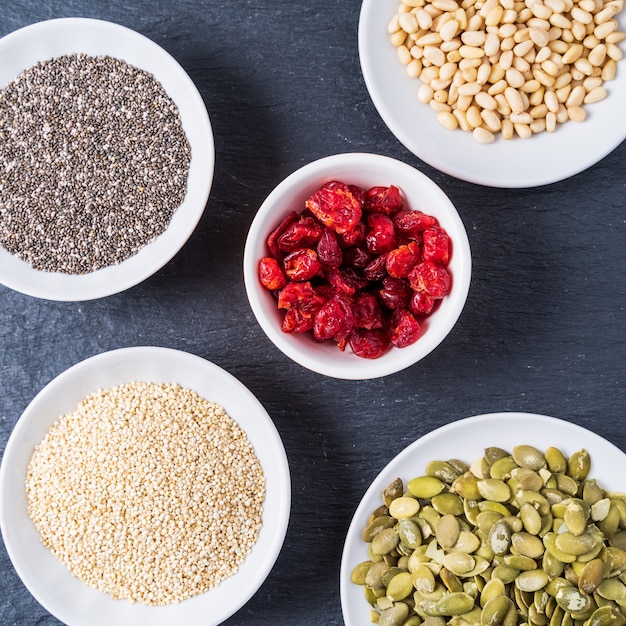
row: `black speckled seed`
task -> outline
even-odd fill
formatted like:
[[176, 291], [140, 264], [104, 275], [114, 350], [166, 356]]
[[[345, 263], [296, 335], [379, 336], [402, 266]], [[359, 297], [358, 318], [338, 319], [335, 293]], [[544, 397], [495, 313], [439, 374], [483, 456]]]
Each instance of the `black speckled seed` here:
[[191, 151], [183, 129], [177, 107], [154, 76], [113, 57], [73, 54], [42, 62], [26, 70], [0, 92], [0, 245], [38, 270], [77, 274], [87, 273], [122, 262], [163, 233], [186, 194]]

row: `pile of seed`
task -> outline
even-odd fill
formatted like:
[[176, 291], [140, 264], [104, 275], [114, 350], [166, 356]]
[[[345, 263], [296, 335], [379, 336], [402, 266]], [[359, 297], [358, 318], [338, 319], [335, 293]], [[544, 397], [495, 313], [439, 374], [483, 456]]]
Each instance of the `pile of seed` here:
[[74, 411], [57, 420], [33, 453], [26, 480], [29, 513], [45, 545], [83, 582], [118, 599], [124, 598], [152, 605], [171, 604], [205, 592], [236, 572], [259, 537], [265, 493], [265, 476], [251, 444], [236, 422], [221, 407], [178, 385], [137, 382], [97, 391], [84, 399]]
[[507, 139], [517, 136], [525, 138], [544, 131], [553, 132], [559, 123], [585, 120], [585, 105], [597, 102], [608, 95], [603, 83], [614, 78], [622, 52], [618, 45], [626, 36], [620, 29], [616, 17], [623, 7], [623, 0], [403, 0], [388, 26], [390, 37], [409, 76], [420, 78], [423, 83], [418, 93], [418, 99], [435, 109], [438, 122], [450, 130], [460, 128], [473, 133], [475, 140], [490, 144], [498, 134]]
[[0, 91], [0, 245], [38, 270], [74, 274], [88, 273], [126, 260], [163, 233], [186, 194], [191, 151], [183, 129], [177, 107], [154, 76], [113, 57], [72, 54], [42, 62], [26, 70]]

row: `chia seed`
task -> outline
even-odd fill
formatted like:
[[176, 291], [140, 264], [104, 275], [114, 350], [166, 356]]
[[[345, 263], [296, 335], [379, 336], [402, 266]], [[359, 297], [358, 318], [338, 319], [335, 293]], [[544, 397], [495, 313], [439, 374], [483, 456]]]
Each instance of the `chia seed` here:
[[71, 274], [83, 274], [120, 263], [129, 258], [165, 231], [186, 193], [191, 151], [175, 104], [152, 74], [113, 57], [72, 54], [41, 62], [26, 70], [0, 91], [0, 246], [38, 270]]

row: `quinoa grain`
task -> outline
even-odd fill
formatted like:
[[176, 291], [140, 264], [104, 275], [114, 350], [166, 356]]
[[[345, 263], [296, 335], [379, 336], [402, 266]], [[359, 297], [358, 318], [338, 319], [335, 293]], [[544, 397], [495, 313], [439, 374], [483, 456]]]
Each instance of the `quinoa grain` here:
[[151, 605], [172, 604], [207, 591], [235, 573], [257, 540], [262, 523], [265, 482], [263, 470], [246, 435], [223, 408], [178, 385], [136, 382], [98, 391], [85, 398], [74, 411], [58, 419], [35, 450], [29, 464], [26, 481], [29, 514], [41, 536], [41, 542], [83, 582], [118, 599], [123, 598]]

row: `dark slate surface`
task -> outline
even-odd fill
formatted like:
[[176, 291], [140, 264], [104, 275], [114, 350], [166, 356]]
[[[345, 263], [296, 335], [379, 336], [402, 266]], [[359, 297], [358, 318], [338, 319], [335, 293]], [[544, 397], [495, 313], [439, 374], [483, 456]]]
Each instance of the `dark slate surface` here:
[[[69, 15], [110, 19], [140, 31], [168, 50], [187, 70], [204, 97], [214, 129], [218, 162], [209, 204], [202, 221], [183, 250], [156, 275], [124, 293], [88, 303], [62, 303], [38, 300], [0, 286], [0, 431], [2, 451], [18, 417], [35, 394], [56, 375], [82, 359], [112, 349], [136, 345], [158, 345], [186, 350], [211, 360], [239, 378], [263, 402], [280, 432], [290, 461], [293, 499], [290, 525], [282, 553], [263, 587], [227, 624], [342, 625], [338, 583], [341, 548], [351, 516], [367, 486], [385, 464], [413, 440], [436, 427], [467, 416], [496, 411], [528, 411], [558, 416], [594, 430], [626, 451], [624, 424], [626, 360], [626, 188], [624, 143], [594, 167], [570, 179], [540, 188], [516, 190], [487, 188], [456, 180], [434, 170], [406, 151], [385, 127], [370, 101], [360, 71], [357, 49], [358, 0], [336, 2], [329, 0], [154, 1], [23, 1], [0, 5], [0, 36], [39, 20]], [[255, 321], [245, 296], [241, 267], [245, 234], [261, 201], [282, 178], [310, 160], [344, 151], [373, 151], [404, 160], [434, 179], [450, 195], [466, 225], [474, 258], [473, 283], [463, 315], [447, 340], [423, 362], [392, 376], [363, 383], [328, 379], [295, 365], [274, 348]], [[0, 625], [60, 624], [27, 593], [1, 546]]]

